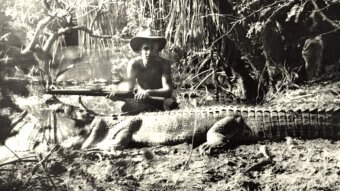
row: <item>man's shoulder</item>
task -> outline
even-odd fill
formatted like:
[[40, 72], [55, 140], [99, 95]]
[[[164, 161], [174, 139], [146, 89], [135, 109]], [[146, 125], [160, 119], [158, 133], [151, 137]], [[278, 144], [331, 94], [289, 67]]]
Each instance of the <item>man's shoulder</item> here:
[[166, 65], [170, 65], [171, 63], [171, 61], [167, 59], [162, 57], [158, 57], [159, 61], [158, 59], [158, 62], [163, 64]]
[[141, 63], [142, 61], [142, 57], [140, 56], [133, 58], [128, 62], [132, 64], [137, 63]]
[[128, 63], [128, 67], [136, 68], [137, 67], [138, 68], [142, 63], [142, 58], [140, 57], [134, 57], [136, 58], [132, 58]]

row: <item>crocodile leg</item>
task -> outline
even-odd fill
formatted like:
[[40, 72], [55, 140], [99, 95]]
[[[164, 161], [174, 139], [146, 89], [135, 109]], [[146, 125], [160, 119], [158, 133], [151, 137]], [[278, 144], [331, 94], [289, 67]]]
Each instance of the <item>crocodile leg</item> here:
[[107, 132], [107, 126], [105, 122], [102, 118], [98, 117], [93, 120], [90, 126], [91, 131], [89, 135], [85, 140], [81, 147], [81, 149], [85, 149], [89, 148], [99, 142], [103, 140], [102, 139]]
[[103, 150], [118, 149], [122, 149], [127, 147], [132, 141], [132, 135], [141, 127], [142, 121], [138, 116], [135, 117], [126, 119], [118, 122], [114, 124], [108, 124], [109, 128], [107, 132], [102, 141], [97, 144], [96, 143], [96, 148], [103, 149]]
[[223, 118], [215, 123], [208, 131], [207, 134], [207, 141], [200, 146], [199, 149], [200, 154], [204, 155], [207, 154], [211, 154], [211, 150], [219, 148], [226, 144], [236, 136], [243, 132], [245, 129], [245, 124], [242, 117], [238, 116], [234, 116], [232, 117], [228, 116], [224, 118]]

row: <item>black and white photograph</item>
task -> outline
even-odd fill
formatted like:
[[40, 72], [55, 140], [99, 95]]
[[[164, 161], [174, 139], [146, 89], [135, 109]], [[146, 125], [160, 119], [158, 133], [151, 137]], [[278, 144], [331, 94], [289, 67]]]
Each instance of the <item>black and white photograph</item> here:
[[280, 191], [284, 190], [311, 191], [340, 191], [340, 0], [77, 0], [0, 0], [0, 191], [219, 191]]

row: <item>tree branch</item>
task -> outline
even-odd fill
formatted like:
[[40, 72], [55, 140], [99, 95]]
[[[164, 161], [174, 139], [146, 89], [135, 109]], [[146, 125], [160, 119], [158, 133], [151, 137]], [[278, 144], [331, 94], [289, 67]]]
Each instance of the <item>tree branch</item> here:
[[21, 53], [23, 54], [27, 54], [29, 51], [33, 51], [34, 50], [38, 40], [39, 36], [39, 35], [47, 25], [48, 23], [52, 21], [54, 17], [50, 16], [48, 16], [44, 18], [38, 22], [37, 28], [34, 34], [33, 38], [28, 46], [23, 50], [22, 51]]
[[267, 20], [267, 22], [271, 20], [275, 17], [280, 14], [283, 9], [290, 8], [294, 3], [295, 5], [295, 1], [289, 1], [289, 2], [281, 6], [272, 13]]
[[47, 1], [48, 0], [43, 0], [43, 4], [45, 8], [49, 11], [51, 10], [51, 8]]
[[96, 19], [100, 16], [102, 11], [100, 10], [102, 9], [100, 9], [96, 11], [95, 16], [93, 20], [90, 25], [90, 29], [93, 30], [94, 24]]
[[100, 35], [94, 34], [94, 32], [88, 28], [84, 26], [71, 26], [73, 27], [68, 27], [59, 29], [57, 33], [54, 33], [50, 35], [43, 48], [43, 52], [44, 50], [45, 52], [49, 50], [53, 44], [54, 41], [58, 38], [66, 33], [71, 31], [78, 30], [83, 31], [87, 33], [92, 37], [106, 39], [119, 38], [118, 36], [104, 35]]
[[[58, 18], [62, 18], [66, 17], [69, 13], [69, 10], [59, 9], [53, 11], [47, 1], [48, 0], [43, 0], [43, 4], [46, 9], [50, 12], [47, 16], [38, 22], [36, 30], [32, 39], [29, 44], [25, 49], [21, 51], [22, 54], [26, 54], [30, 51], [38, 52], [39, 51], [36, 46], [40, 35], [46, 27], [53, 19]], [[96, 16], [94, 20], [91, 24], [90, 28], [85, 27], [87, 26], [71, 26], [63, 28], [60, 28], [57, 32], [51, 33], [41, 49], [40, 48], [40, 52], [45, 53], [47, 53], [50, 49], [55, 41], [61, 36], [68, 32], [72, 31], [77, 30], [83, 31], [89, 34], [91, 37], [98, 38], [106, 39], [119, 38], [118, 36], [105, 35], [101, 35], [97, 34], [92, 30], [94, 23], [95, 19], [100, 15], [102, 11], [98, 10], [96, 14]]]
[[59, 30], [57, 34], [60, 36], [61, 35], [67, 32], [74, 30], [78, 30], [83, 31], [87, 33], [92, 37], [99, 38], [107, 39], [111, 39], [116, 37], [118, 36], [104, 35], [98, 35], [93, 32], [93, 31], [88, 28], [84, 26], [73, 26], [71, 27], [67, 27]]
[[336, 28], [340, 29], [340, 25], [335, 22], [327, 17], [318, 6], [314, 0], [311, 0], [312, 3], [316, 10], [313, 11], [317, 12], [323, 19], [324, 20], [329, 23]]

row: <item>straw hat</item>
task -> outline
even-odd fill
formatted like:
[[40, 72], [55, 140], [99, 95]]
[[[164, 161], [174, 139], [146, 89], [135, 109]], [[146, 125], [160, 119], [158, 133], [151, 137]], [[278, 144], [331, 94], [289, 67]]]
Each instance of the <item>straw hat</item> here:
[[159, 36], [154, 32], [150, 29], [145, 29], [147, 30], [141, 31], [135, 36], [135, 37], [130, 40], [130, 45], [133, 51], [136, 52], [140, 52], [141, 48], [141, 46], [144, 44], [142, 43], [149, 42], [158, 43], [159, 51], [160, 51], [164, 48], [166, 44], [166, 40], [163, 36]]

